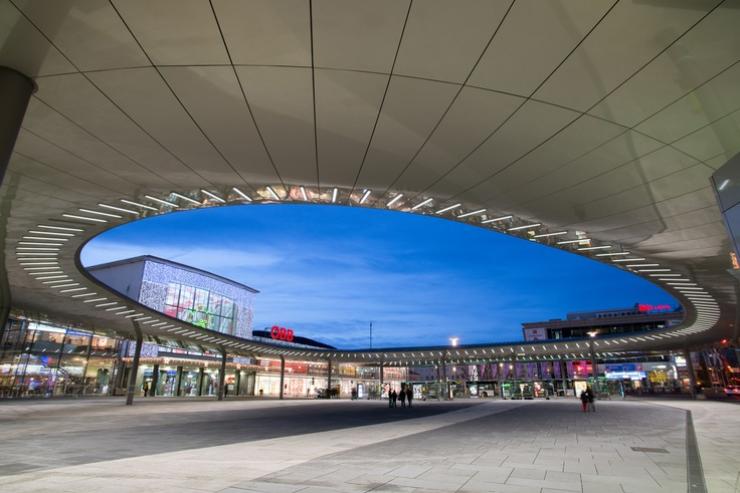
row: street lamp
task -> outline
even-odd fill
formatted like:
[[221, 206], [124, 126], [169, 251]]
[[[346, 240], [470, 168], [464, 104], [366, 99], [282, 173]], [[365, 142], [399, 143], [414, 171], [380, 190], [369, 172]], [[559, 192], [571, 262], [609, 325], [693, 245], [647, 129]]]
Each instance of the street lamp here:
[[598, 335], [598, 331], [594, 330], [586, 332], [589, 336], [589, 343], [592, 368], [594, 393], [598, 393], [598, 368], [595, 354], [594, 349], [594, 338]]
[[459, 342], [459, 337], [450, 337], [449, 340], [452, 347], [457, 347]]

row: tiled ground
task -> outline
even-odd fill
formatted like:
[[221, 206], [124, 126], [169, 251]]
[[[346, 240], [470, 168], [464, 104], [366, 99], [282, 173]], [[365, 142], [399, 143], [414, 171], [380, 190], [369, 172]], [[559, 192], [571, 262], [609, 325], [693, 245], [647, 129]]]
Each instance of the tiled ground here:
[[[549, 401], [422, 403], [411, 414], [406, 410], [388, 410], [383, 402], [152, 402], [126, 409], [117, 403], [68, 403], [0, 405], [0, 455], [8, 467], [0, 475], [0, 492], [208, 492], [237, 493], [258, 492], [345, 493], [362, 492], [559, 492], [687, 492], [686, 407], [691, 407], [709, 493], [735, 493], [735, 478], [740, 467], [740, 406], [703, 402], [652, 403], [646, 402], [598, 402], [598, 413], [583, 414], [575, 400]], [[48, 461], [45, 466], [29, 471], [22, 464], [40, 464], [39, 456]], [[119, 447], [119, 456], [108, 456]]]
[[[225, 491], [232, 493], [248, 491], [317, 493], [330, 492], [548, 492], [552, 491], [642, 493], [657, 491], [673, 492], [686, 490], [685, 411], [634, 403], [600, 403], [596, 413], [582, 414], [574, 401], [532, 402], [505, 412], [386, 442], [379, 443], [324, 457], [265, 476], [257, 480], [240, 483]], [[661, 450], [652, 452], [635, 451], [632, 447]]]

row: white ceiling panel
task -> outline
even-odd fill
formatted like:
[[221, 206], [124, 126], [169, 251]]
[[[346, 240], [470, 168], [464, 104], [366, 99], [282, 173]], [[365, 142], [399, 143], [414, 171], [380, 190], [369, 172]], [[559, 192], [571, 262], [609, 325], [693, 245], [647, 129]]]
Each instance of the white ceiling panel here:
[[740, 91], [736, 88], [740, 87], [740, 62], [735, 62], [732, 66], [718, 76], [675, 102], [642, 123], [635, 128], [639, 131], [646, 133], [664, 142], [672, 142], [740, 108]]
[[[111, 191], [105, 189], [93, 181], [77, 177], [69, 173], [34, 159], [15, 153], [11, 160], [10, 169], [18, 173], [36, 178], [45, 183], [49, 186], [51, 190], [56, 190], [75, 199], [80, 200], [88, 199], [92, 198], [96, 200], [107, 198], [110, 195]], [[60, 211], [54, 211], [52, 214], [56, 215]]]
[[[200, 183], [200, 178], [175, 157], [155, 141], [125, 115], [84, 77], [78, 74], [42, 78], [37, 81], [40, 90], [34, 96], [49, 106], [43, 111], [57, 111], [93, 136], [110, 147], [126, 155], [131, 159], [161, 174], [166, 174], [169, 180], [183, 185]], [[24, 121], [34, 131], [32, 122]], [[66, 147], [69, 143], [63, 141], [58, 144]]]
[[7, 0], [0, 0], [0, 65], [12, 68], [30, 77], [34, 77], [55, 74], [75, 72], [74, 66], [66, 60], [60, 52], [50, 44], [36, 28]]
[[244, 180], [249, 183], [264, 182], [273, 183], [279, 180], [260, 139], [232, 67], [228, 66], [212, 67], [166, 67], [161, 69], [163, 74], [179, 98], [199, 125]]
[[421, 191], [426, 189], [482, 142], [523, 102], [522, 98], [486, 90], [471, 88], [464, 88], [450, 110], [425, 146], [396, 184], [400, 190], [408, 190]]
[[24, 120], [25, 131], [33, 134], [54, 143], [62, 152], [66, 151], [86, 161], [105, 169], [111, 170], [134, 183], [158, 186], [170, 186], [174, 183], [154, 171], [152, 167], [148, 168], [134, 161], [119, 151], [98, 139], [58, 113], [51, 110], [36, 98], [31, 98]]
[[610, 95], [601, 103], [590, 111], [591, 113], [628, 126], [632, 126], [653, 114], [664, 106], [683, 96], [724, 69], [740, 59], [740, 11], [740, 2], [734, 0], [717, 9], [630, 80]]
[[413, 4], [398, 57], [395, 72], [401, 74], [462, 83], [470, 73], [504, 15], [511, 2], [502, 0], [469, 0], [463, 3], [443, 0], [427, 0]]
[[357, 185], [368, 188], [383, 188], [400, 173], [420, 147], [455, 95], [459, 87], [458, 85], [413, 78], [394, 76], [391, 81], [370, 149]]
[[313, 5], [314, 62], [316, 67], [361, 70], [390, 73], [408, 9], [409, 2], [396, 0], [378, 0], [371, 2], [363, 0], [314, 0]]
[[530, 95], [547, 77], [596, 23], [612, 4], [613, 0], [549, 0], [545, 2], [538, 0], [519, 0], [514, 5], [502, 26], [471, 77], [469, 84], [516, 94]]
[[197, 0], [118, 0], [113, 2], [123, 19], [154, 63], [158, 65], [207, 64], [228, 64], [228, 57], [214, 15], [208, 2]]
[[95, 163], [87, 162], [72, 154], [59, 148], [27, 131], [21, 130], [15, 145], [14, 152], [27, 156], [63, 172], [82, 179], [91, 181], [110, 192], [115, 192], [120, 194], [133, 193], [136, 187], [136, 183], [129, 181], [114, 170], [106, 169], [105, 165], [99, 165]]
[[109, 2], [104, 0], [57, 0], [50, 2], [39, 2], [31, 0], [20, 0], [15, 2], [24, 12], [81, 71], [123, 68], [149, 65], [148, 61], [120, 18]]
[[301, 68], [269, 67], [237, 67], [238, 76], [241, 80], [254, 114], [257, 125], [262, 133], [268, 149], [283, 179], [288, 183], [317, 184], [313, 114], [312, 70]]
[[455, 195], [474, 186], [475, 188], [466, 193], [466, 197], [487, 199], [492, 195], [497, 195], [501, 189], [498, 185], [499, 176], [493, 176], [504, 170], [506, 166], [523, 156], [577, 118], [579, 114], [559, 107], [529, 100], [517, 112], [480, 147], [431, 189], [434, 194]]
[[[500, 172], [494, 177], [481, 184], [480, 189], [476, 188], [475, 192], [486, 198], [495, 197], [498, 204], [506, 203], [505, 197], [518, 196], [513, 190], [534, 179], [556, 169], [603, 144], [625, 130], [609, 122], [585, 116], [578, 118], [579, 114], [546, 104], [530, 101], [483, 147], [488, 147], [488, 155], [485, 159], [491, 168], [499, 168]], [[524, 149], [523, 144], [528, 141], [532, 151], [504, 170], [503, 165], [509, 164], [500, 159], [508, 154], [504, 147]], [[498, 140], [497, 146], [488, 146], [492, 140]], [[533, 135], [537, 140], [529, 140], [528, 133]], [[478, 153], [470, 158], [475, 159]], [[519, 156], [525, 155], [520, 151]]]
[[378, 113], [387, 82], [389, 76], [363, 72], [328, 70], [317, 70], [315, 74], [316, 82], [316, 118], [320, 185], [340, 185], [344, 183], [354, 183], [365, 153]]
[[94, 83], [104, 91], [109, 97], [154, 138], [182, 161], [193, 168], [197, 168], [201, 176], [212, 184], [228, 184], [241, 182], [240, 178], [200, 131], [174, 96], [154, 68], [150, 68], [96, 72], [88, 74]]
[[673, 146], [701, 160], [712, 158], [720, 154], [724, 154], [730, 156], [740, 151], [740, 111], [737, 111], [703, 128], [680, 139], [673, 144]]
[[693, 0], [677, 0], [670, 2], [620, 2], [615, 7], [571, 56], [535, 94], [537, 98], [585, 111], [609, 93], [699, 20], [716, 2], [697, 2]]
[[726, 235], [726, 230], [722, 221], [716, 221], [693, 228], [675, 231], [668, 231], [656, 234], [649, 238], [638, 243], [639, 248], [663, 245], [672, 243], [697, 240], [709, 238], [715, 238], [719, 236]]
[[550, 171], [533, 174], [530, 181], [519, 186], [512, 187], [507, 196], [513, 203], [520, 204], [556, 193], [565, 188], [575, 186], [580, 183], [592, 178], [658, 149], [662, 144], [648, 137], [631, 131], [627, 131], [590, 152]]
[[234, 64], [311, 66], [311, 30], [309, 10], [309, 2], [305, 0], [213, 0], [213, 4]]

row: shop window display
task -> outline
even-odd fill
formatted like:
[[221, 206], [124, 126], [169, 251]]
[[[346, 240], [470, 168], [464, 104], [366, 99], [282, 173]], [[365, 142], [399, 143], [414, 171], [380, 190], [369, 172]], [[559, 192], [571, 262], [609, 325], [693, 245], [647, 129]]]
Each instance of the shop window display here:
[[171, 316], [203, 328], [228, 333], [233, 331], [235, 315], [235, 308], [234, 301], [224, 296], [214, 292], [177, 283], [168, 283], [164, 313]]

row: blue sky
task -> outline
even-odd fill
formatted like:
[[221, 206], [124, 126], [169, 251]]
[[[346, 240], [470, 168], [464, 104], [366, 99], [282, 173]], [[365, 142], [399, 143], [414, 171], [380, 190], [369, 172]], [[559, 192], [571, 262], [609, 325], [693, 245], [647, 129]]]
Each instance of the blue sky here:
[[184, 212], [145, 219], [113, 229], [90, 242], [81, 255], [84, 266], [146, 254], [162, 257], [225, 276], [260, 290], [254, 302], [254, 329], [277, 325], [293, 328], [296, 333], [345, 348], [368, 347], [369, 325], [373, 321], [373, 346], [446, 345], [449, 337], [458, 336], [461, 344], [521, 340], [521, 323], [565, 317], [566, 312], [632, 306], [635, 302], [676, 304], [670, 295], [636, 276], [584, 258], [530, 242], [434, 217], [425, 217], [390, 211], [332, 206], [284, 205], [277, 204], [221, 207]]

